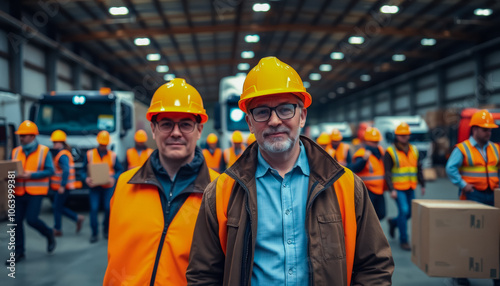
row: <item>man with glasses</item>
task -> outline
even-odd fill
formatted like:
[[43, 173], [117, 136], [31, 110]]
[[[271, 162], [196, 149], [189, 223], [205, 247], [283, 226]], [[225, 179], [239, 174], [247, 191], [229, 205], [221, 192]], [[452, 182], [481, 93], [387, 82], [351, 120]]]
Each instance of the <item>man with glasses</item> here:
[[193, 238], [189, 264], [186, 274], [189, 285], [390, 285], [394, 266], [391, 251], [369, 198], [366, 188], [360, 179], [330, 156], [319, 146], [307, 137], [298, 136], [306, 121], [307, 109], [311, 104], [313, 98], [306, 91], [298, 74], [293, 68], [274, 57], [263, 58], [247, 75], [238, 106], [246, 113], [246, 121], [258, 144], [252, 144], [235, 163], [206, 188]]
[[201, 150], [196, 144], [201, 136], [203, 125], [208, 119], [201, 97], [196, 89], [181, 79], [174, 79], [158, 88], [153, 97], [146, 116], [151, 123], [152, 133], [158, 149], [153, 152], [142, 166], [129, 170], [120, 176], [111, 204], [111, 211], [108, 250], [108, 265], [103, 285], [183, 285], [187, 284], [185, 276], [193, 232], [204, 189], [219, 174], [208, 168]]

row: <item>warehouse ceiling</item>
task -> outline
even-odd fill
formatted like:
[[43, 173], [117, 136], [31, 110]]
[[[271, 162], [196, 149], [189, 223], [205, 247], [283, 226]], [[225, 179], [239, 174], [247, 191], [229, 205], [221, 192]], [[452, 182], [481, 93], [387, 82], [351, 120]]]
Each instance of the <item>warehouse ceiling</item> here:
[[[192, 0], [56, 0], [60, 5], [50, 20], [53, 38], [64, 44], [85, 49], [113, 74], [131, 87], [141, 86], [146, 88], [150, 97], [157, 86], [174, 76], [184, 78], [198, 89], [206, 101], [217, 101], [220, 78], [246, 72], [264, 56], [276, 56], [296, 69], [315, 100], [316, 104], [334, 100], [492, 39], [500, 35], [500, 1], [440, 0], [408, 0], [392, 1], [362, 0], [344, 1], [322, 0], [313, 1], [297, 0], [251, 1], [233, 0], [196, 1]], [[21, 10], [32, 15], [42, 8], [38, 0], [22, 0]]]

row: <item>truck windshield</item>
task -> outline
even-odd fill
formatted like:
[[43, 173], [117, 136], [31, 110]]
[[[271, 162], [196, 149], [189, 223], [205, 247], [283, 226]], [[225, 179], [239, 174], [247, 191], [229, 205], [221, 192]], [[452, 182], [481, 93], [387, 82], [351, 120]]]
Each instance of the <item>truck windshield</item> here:
[[111, 132], [115, 131], [116, 126], [115, 111], [115, 105], [113, 101], [98, 101], [96, 102], [88, 101], [81, 105], [76, 105], [69, 101], [41, 102], [37, 118], [36, 123], [41, 134], [51, 134], [55, 129], [60, 129], [71, 135], [82, 135], [90, 133], [96, 134], [101, 130], [105, 130]]

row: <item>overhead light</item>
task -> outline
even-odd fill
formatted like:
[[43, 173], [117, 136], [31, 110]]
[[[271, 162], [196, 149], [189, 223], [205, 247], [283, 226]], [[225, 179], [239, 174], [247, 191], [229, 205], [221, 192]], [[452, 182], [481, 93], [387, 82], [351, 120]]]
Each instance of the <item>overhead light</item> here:
[[129, 14], [129, 11], [127, 7], [120, 6], [122, 7], [110, 7], [109, 10], [108, 10], [111, 15], [116, 16], [126, 15]]
[[239, 77], [244, 76], [245, 76], [248, 74], [241, 72], [237, 73], [236, 72], [236, 76], [241, 76]]
[[306, 89], [310, 87], [310, 83], [308, 81], [304, 81], [303, 84], [304, 88], [306, 88]]
[[479, 8], [474, 10], [474, 14], [478, 16], [490, 16], [492, 13], [492, 9], [483, 9]]
[[148, 54], [147, 56], [147, 60], [150, 61], [159, 61], [161, 57], [162, 56], [158, 53], [154, 53], [152, 54]]
[[421, 41], [421, 45], [426, 46], [432, 46], [436, 44], [436, 40], [432, 38], [423, 38]]
[[156, 71], [159, 73], [164, 73], [169, 71], [169, 67], [166, 65], [159, 65], [156, 67]]
[[399, 10], [398, 6], [392, 5], [384, 5], [380, 8], [380, 12], [387, 14], [396, 14]]
[[344, 54], [341, 52], [332, 52], [330, 55], [331, 59], [338, 60], [342, 60], [344, 58]]
[[150, 44], [150, 39], [148, 38], [137, 38], [134, 40], [134, 44], [138, 46], [146, 46]]
[[364, 38], [360, 36], [351, 36], [348, 40], [349, 43], [355, 45], [359, 44], [363, 44], [364, 42]]
[[254, 52], [252, 51], [244, 51], [241, 53], [241, 57], [245, 59], [249, 59], [254, 58]]
[[347, 82], [347, 87], [350, 89], [354, 89], [356, 86], [357, 85], [353, 82], [349, 82], [348, 84]]
[[371, 76], [367, 74], [364, 74], [360, 76], [360, 80], [366, 82], [370, 81], [371, 80]]
[[312, 73], [309, 75], [309, 79], [312, 80], [317, 81], [321, 79], [321, 74], [317, 73]]
[[250, 43], [255, 43], [259, 42], [260, 38], [260, 36], [256, 34], [252, 35], [246, 35], [245, 38], [245, 42]]
[[336, 97], [336, 93], [334, 92], [329, 92], [328, 94], [328, 98], [333, 99]]
[[395, 61], [404, 61], [406, 60], [406, 56], [403, 54], [395, 54], [392, 56], [392, 60]]
[[256, 12], [266, 12], [270, 10], [270, 4], [266, 3], [255, 3], [253, 6], [253, 11]]
[[332, 70], [332, 66], [329, 64], [322, 64], [319, 66], [319, 70], [323, 72], [328, 72]]
[[247, 63], [240, 63], [237, 68], [241, 71], [248, 70], [250, 69], [250, 65]]
[[175, 74], [165, 74], [164, 76], [164, 80], [166, 81], [170, 81], [174, 79], [175, 79]]
[[338, 88], [337, 89], [337, 93], [342, 94], [345, 92], [345, 88], [344, 87], [340, 87]]

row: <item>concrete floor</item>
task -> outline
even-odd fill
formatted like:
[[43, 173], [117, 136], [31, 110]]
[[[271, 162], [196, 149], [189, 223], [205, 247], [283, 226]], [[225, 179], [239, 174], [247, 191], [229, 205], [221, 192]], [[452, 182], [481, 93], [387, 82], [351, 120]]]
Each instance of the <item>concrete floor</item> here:
[[[89, 244], [90, 230], [88, 213], [83, 213], [87, 216], [81, 234], [75, 235], [75, 224], [63, 218], [63, 237], [57, 239], [57, 248], [52, 255], [46, 254], [46, 240], [30, 227], [25, 227], [27, 239], [26, 248], [26, 260], [16, 266], [16, 279], [7, 276], [8, 272], [4, 266], [0, 272], [0, 285], [44, 286], [91, 285], [101, 285], [107, 265], [107, 241], [101, 238], [96, 244]], [[412, 263], [410, 252], [401, 250], [397, 239], [389, 239], [392, 249], [396, 267], [393, 279], [393, 285], [417, 286], [452, 285], [450, 278], [429, 277]], [[457, 190], [448, 180], [440, 179], [436, 181], [428, 183], [425, 199], [457, 199]], [[0, 258], [4, 259], [8, 257], [7, 242], [7, 223], [3, 221], [0, 225]], [[51, 212], [49, 200], [45, 200], [43, 206], [41, 217], [50, 227], [53, 223], [53, 217]], [[387, 197], [388, 216], [395, 216], [397, 212], [396, 206], [393, 200]], [[492, 285], [491, 280], [479, 279], [471, 279], [472, 285], [480, 286], [485, 285]], [[384, 232], [388, 233], [388, 227], [386, 219], [381, 222]], [[408, 229], [411, 233], [411, 223]], [[417, 198], [421, 197], [418, 191]]]

